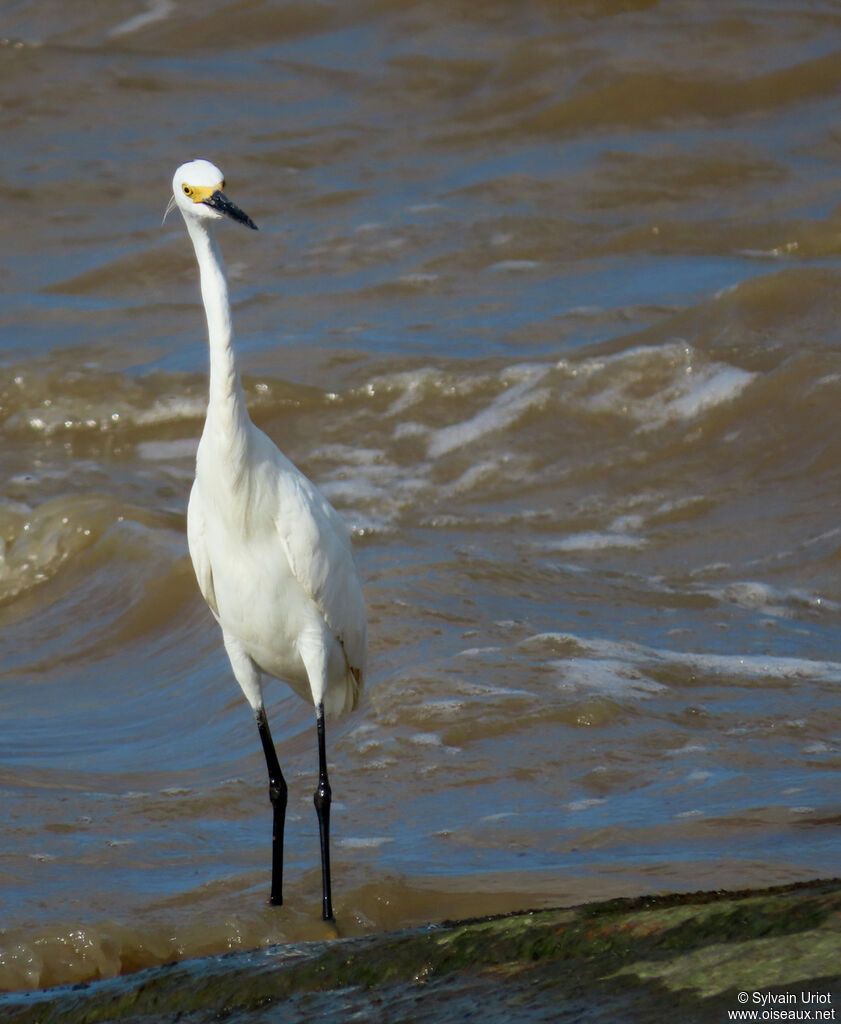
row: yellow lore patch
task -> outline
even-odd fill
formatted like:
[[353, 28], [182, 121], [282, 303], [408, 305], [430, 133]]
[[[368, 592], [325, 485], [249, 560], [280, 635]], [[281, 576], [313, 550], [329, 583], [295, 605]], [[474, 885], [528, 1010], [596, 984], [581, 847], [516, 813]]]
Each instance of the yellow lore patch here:
[[218, 184], [211, 186], [193, 186], [186, 183], [182, 186], [183, 193], [195, 203], [206, 202], [216, 192], [224, 188], [224, 180]]

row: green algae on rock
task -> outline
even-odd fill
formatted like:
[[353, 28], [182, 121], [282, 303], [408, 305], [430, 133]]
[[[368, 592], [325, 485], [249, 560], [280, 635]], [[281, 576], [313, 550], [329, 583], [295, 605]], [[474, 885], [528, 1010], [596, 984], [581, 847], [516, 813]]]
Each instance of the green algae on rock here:
[[361, 1013], [371, 1020], [460, 1021], [480, 1007], [484, 1024], [508, 1021], [619, 1020], [660, 1021], [678, 1006], [683, 1022], [725, 1019], [750, 993], [793, 994], [812, 990], [828, 1005], [841, 996], [841, 880], [825, 880], [755, 891], [697, 893], [615, 900], [572, 908], [520, 913], [358, 938], [283, 946], [177, 963], [102, 982], [0, 997], [0, 1017], [11, 1024], [92, 1024], [104, 1021], [198, 1022], [233, 1018], [242, 1024], [350, 1019]]

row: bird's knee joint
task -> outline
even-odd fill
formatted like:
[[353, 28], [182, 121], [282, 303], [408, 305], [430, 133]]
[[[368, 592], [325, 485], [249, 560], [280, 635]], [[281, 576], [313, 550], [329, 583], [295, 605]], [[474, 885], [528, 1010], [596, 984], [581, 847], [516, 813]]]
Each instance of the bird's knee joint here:
[[319, 813], [325, 810], [329, 810], [332, 798], [330, 786], [328, 782], [320, 782], [314, 794], [314, 802], [316, 809]]

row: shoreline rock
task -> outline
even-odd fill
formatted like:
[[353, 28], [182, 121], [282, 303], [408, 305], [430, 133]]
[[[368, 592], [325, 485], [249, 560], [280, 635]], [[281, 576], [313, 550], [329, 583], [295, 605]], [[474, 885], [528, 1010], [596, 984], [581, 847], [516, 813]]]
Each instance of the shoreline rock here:
[[515, 913], [355, 938], [277, 946], [250, 952], [237, 952], [166, 965], [118, 978], [41, 991], [0, 995], [0, 1019], [9, 1024], [85, 1024], [114, 1020], [161, 1024], [229, 1020], [242, 1024], [330, 1020], [462, 1022], [475, 1013], [487, 1024], [515, 1021], [648, 1021], [659, 1024], [679, 1009], [681, 1022], [725, 1021], [729, 1012], [786, 1004], [787, 1009], [831, 1009], [841, 1002], [841, 878], [757, 890], [703, 892], [612, 900], [575, 907]]

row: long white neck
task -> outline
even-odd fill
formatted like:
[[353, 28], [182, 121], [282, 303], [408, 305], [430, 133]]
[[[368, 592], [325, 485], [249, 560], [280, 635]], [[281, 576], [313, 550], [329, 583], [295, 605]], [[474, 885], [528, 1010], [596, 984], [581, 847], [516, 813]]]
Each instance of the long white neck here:
[[220, 428], [223, 434], [231, 437], [244, 429], [249, 421], [245, 400], [236, 364], [233, 345], [231, 311], [223, 260], [212, 229], [209, 224], [191, 217], [185, 217], [187, 229], [194, 246], [200, 272], [201, 291], [207, 321], [210, 361], [207, 424]]

